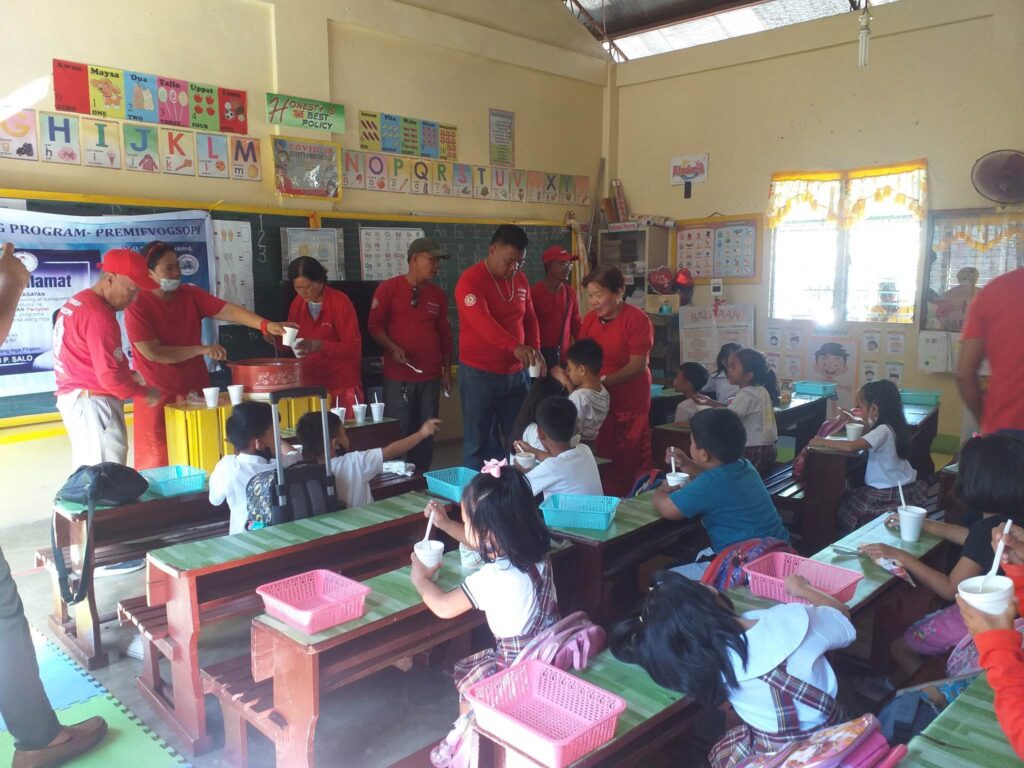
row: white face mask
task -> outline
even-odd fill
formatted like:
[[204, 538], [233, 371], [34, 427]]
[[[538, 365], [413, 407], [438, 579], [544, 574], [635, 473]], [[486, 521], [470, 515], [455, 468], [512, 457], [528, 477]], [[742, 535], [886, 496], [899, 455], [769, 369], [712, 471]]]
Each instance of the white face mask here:
[[170, 293], [176, 291], [180, 286], [182, 281], [179, 279], [160, 278], [160, 287], [162, 291]]

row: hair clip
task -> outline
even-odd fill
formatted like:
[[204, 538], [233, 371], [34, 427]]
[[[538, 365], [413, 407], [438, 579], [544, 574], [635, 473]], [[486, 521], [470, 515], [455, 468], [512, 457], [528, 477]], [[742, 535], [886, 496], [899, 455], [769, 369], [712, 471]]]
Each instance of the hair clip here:
[[485, 461], [481, 470], [481, 473], [486, 473], [497, 479], [500, 479], [501, 473], [501, 469], [508, 466], [508, 462], [507, 459], [495, 460], [497, 459], [490, 459]]

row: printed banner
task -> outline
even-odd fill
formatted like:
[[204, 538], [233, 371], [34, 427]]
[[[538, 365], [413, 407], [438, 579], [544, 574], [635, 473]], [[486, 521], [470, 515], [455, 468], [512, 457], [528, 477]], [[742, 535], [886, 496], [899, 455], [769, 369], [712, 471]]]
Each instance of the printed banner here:
[[161, 169], [164, 173], [179, 175], [189, 175], [194, 176], [196, 172], [195, 163], [195, 133], [174, 128], [159, 128], [160, 152], [162, 160]]
[[328, 198], [340, 198], [340, 147], [335, 143], [275, 136], [272, 141], [275, 170], [275, 182], [278, 193], [283, 195]]
[[237, 137], [230, 137], [231, 163], [231, 173], [233, 180], [260, 181], [262, 177], [260, 149], [260, 140]]
[[79, 133], [79, 117], [47, 112], [40, 112], [40, 156], [43, 161], [66, 164], [81, 164]]
[[158, 89], [157, 93], [158, 101], [158, 119], [161, 124], [189, 127], [190, 123], [189, 108], [189, 85], [186, 81], [162, 77], [157, 77]]
[[190, 124], [191, 128], [207, 131], [216, 131], [219, 127], [219, 115], [218, 92], [215, 86], [189, 82]]
[[229, 178], [228, 136], [220, 134], [197, 133], [196, 138], [196, 151], [198, 175], [202, 177], [217, 178]]
[[219, 129], [221, 132], [247, 134], [247, 95], [245, 91], [223, 88], [218, 88], [219, 116]]
[[492, 165], [514, 166], [514, 113], [495, 109], [489, 109], [489, 160]]
[[38, 159], [38, 148], [36, 126], [36, 111], [30, 109], [17, 112], [4, 120], [0, 121], [0, 158], [18, 159], [34, 161]]
[[160, 171], [157, 127], [153, 126], [122, 123], [124, 142], [125, 168], [129, 170], [156, 173]]
[[54, 391], [53, 360], [53, 314], [74, 294], [91, 286], [97, 279], [96, 264], [108, 249], [126, 247], [140, 249], [148, 242], [159, 239], [172, 245], [178, 253], [184, 280], [208, 290], [210, 285], [210, 218], [199, 210], [130, 217], [99, 216], [93, 217], [65, 216], [0, 208], [0, 240], [15, 242], [17, 256], [30, 271], [30, 281], [18, 305], [10, 335], [0, 350], [0, 392], [3, 396]]
[[122, 166], [121, 135], [119, 123], [112, 121], [96, 120], [83, 117], [81, 121], [82, 155], [85, 166], [120, 170]]
[[267, 124], [323, 131], [330, 133], [345, 133], [345, 110], [344, 105], [274, 93], [266, 93]]
[[157, 77], [151, 74], [129, 71], [125, 71], [126, 107], [125, 115], [126, 119], [146, 123], [158, 123], [157, 96]]
[[90, 113], [88, 66], [85, 64], [57, 59], [53, 59], [52, 67], [55, 109], [59, 111], [72, 112], [86, 114]]
[[693, 183], [705, 183], [707, 179], [709, 160], [708, 154], [694, 154], [672, 157], [670, 161], [670, 185], [682, 185], [688, 182]]
[[88, 67], [90, 112], [93, 116], [111, 118], [125, 118], [124, 89], [124, 74], [123, 70], [92, 65]]
[[721, 304], [716, 308], [712, 306], [684, 306], [679, 309], [680, 359], [700, 363], [713, 370], [717, 355], [722, 345], [728, 342], [737, 342], [746, 347], [754, 346], [754, 327], [755, 309], [753, 305], [739, 304]]

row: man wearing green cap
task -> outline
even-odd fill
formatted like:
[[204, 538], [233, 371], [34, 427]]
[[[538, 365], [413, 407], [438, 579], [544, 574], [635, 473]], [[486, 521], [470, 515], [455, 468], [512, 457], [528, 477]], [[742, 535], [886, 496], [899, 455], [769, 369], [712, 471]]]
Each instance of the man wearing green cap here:
[[[412, 241], [407, 252], [408, 272], [381, 283], [375, 291], [368, 320], [369, 333], [384, 349], [384, 391], [385, 415], [399, 420], [403, 435], [412, 434], [425, 420], [438, 417], [440, 389], [450, 393], [452, 347], [447, 298], [443, 290], [431, 282], [437, 275], [440, 263], [447, 256], [436, 242], [426, 237]], [[408, 453], [407, 459], [422, 473], [430, 468], [433, 452], [433, 438], [424, 441]]]

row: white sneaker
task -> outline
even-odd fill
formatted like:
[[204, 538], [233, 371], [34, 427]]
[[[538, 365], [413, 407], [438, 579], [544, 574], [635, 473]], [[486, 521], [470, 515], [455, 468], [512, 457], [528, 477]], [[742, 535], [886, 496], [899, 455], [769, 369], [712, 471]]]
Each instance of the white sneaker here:
[[124, 655], [131, 658], [142, 661], [144, 657], [144, 647], [142, 635], [138, 633], [136, 633], [132, 640], [124, 650]]

